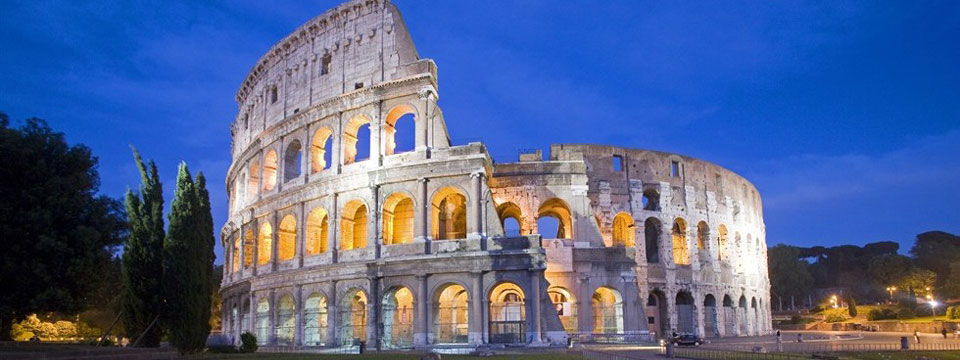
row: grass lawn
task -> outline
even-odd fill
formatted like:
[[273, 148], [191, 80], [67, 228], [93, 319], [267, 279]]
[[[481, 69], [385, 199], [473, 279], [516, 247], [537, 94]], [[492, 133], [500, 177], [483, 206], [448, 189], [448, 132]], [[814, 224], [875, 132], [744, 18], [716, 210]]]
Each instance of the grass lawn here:
[[944, 360], [960, 360], [960, 351], [889, 351], [885, 352], [866, 352], [844, 353], [840, 358], [845, 359], [884, 360], [913, 360], [919, 358], [926, 358]]
[[[390, 353], [355, 355], [323, 354], [290, 354], [268, 353], [255, 353], [253, 354], [205, 354], [190, 356], [189, 359], [259, 359], [296, 360], [332, 360], [336, 359], [357, 360], [419, 360], [423, 355], [419, 353]], [[582, 356], [578, 354], [568, 354], [560, 352], [544, 352], [546, 353], [528, 354], [506, 354], [487, 357], [481, 359], [502, 360], [516, 359], [525, 360], [581, 360]], [[442, 359], [469, 360], [479, 359], [478, 357], [466, 355], [450, 355], [442, 354]]]

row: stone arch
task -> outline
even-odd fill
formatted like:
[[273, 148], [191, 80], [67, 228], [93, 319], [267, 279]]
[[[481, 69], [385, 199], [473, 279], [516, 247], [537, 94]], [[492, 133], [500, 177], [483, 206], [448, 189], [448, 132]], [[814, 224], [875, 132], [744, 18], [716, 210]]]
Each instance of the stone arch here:
[[758, 333], [759, 329], [759, 312], [757, 304], [757, 300], [756, 297], [752, 297], [750, 302], [749, 321], [751, 333], [754, 334]]
[[728, 252], [727, 239], [728, 235], [728, 231], [725, 225], [721, 224], [718, 228], [717, 233], [717, 252], [718, 260], [723, 261], [729, 258]]
[[413, 199], [410, 195], [403, 192], [395, 192], [386, 198], [383, 203], [383, 209], [381, 213], [383, 222], [382, 228], [384, 245], [412, 243], [414, 233], [415, 205]]
[[299, 140], [295, 139], [288, 144], [284, 152], [284, 162], [283, 171], [284, 175], [283, 177], [285, 182], [298, 178], [301, 174], [302, 164], [302, 146]]
[[593, 333], [598, 334], [622, 334], [624, 329], [623, 318], [623, 300], [619, 291], [610, 287], [602, 286], [596, 289], [593, 294], [591, 299], [591, 303], [593, 314]]
[[[408, 104], [401, 104], [393, 107], [387, 114], [384, 132], [384, 155], [391, 155], [398, 153], [413, 151], [415, 148], [417, 113], [416, 109], [412, 106]], [[414, 149], [402, 149], [397, 152], [397, 136], [403, 133], [400, 129], [403, 125], [401, 124], [410, 122], [413, 128], [409, 129], [409, 134], [414, 140]]]
[[358, 160], [357, 158], [358, 150], [357, 146], [360, 129], [365, 126], [369, 127], [371, 122], [370, 118], [365, 115], [356, 115], [347, 122], [344, 127], [344, 133], [342, 134], [343, 148], [344, 148], [343, 161], [344, 165], [353, 163]]
[[739, 334], [748, 334], [749, 324], [749, 320], [747, 317], [748, 312], [747, 309], [747, 298], [742, 294], [738, 302], [737, 316], [739, 328]]
[[278, 345], [293, 345], [294, 336], [296, 323], [295, 322], [296, 305], [293, 296], [287, 293], [280, 296], [277, 301], [276, 312], [276, 323], [274, 335]]
[[625, 212], [620, 212], [614, 217], [613, 224], [613, 245], [616, 246], [635, 247], [635, 223], [632, 216]]
[[311, 144], [311, 172], [314, 173], [330, 168], [332, 164], [332, 157], [328, 153], [332, 147], [332, 130], [328, 127], [324, 126], [316, 130], [313, 136]]
[[396, 286], [387, 290], [383, 298], [381, 308], [383, 328], [383, 333], [381, 337], [383, 346], [389, 349], [398, 348], [404, 348], [413, 346], [415, 313], [414, 308], [416, 304], [414, 294], [407, 286]]
[[367, 312], [368, 299], [365, 290], [358, 288], [350, 288], [341, 299], [339, 308], [340, 316], [340, 341], [344, 344], [348, 344], [366, 340]]
[[574, 334], [578, 332], [577, 311], [577, 302], [574, 294], [564, 287], [560, 286], [552, 286], [548, 288], [547, 293], [560, 319], [564, 329], [569, 334]]
[[437, 240], [458, 239], [466, 238], [466, 221], [467, 197], [464, 191], [454, 186], [448, 186], [439, 189], [433, 194], [431, 205], [431, 232], [433, 239]]
[[694, 299], [690, 292], [685, 290], [682, 290], [677, 293], [675, 300], [676, 309], [678, 322], [677, 329], [680, 333], [695, 333], [695, 328], [696, 326], [694, 317], [695, 313], [694, 304]]
[[703, 302], [704, 324], [704, 335], [712, 335], [719, 336], [719, 328], [717, 306], [716, 298], [711, 294], [707, 294], [704, 298]]
[[241, 301], [240, 311], [238, 317], [239, 317], [240, 333], [250, 331], [250, 325], [249, 321], [250, 307], [251, 305], [249, 297], [244, 297]]
[[358, 199], [354, 199], [344, 205], [341, 220], [341, 250], [361, 249], [366, 247], [367, 237], [367, 208], [364, 202]]
[[660, 220], [654, 217], [648, 217], [644, 223], [644, 236], [646, 255], [646, 259], [648, 263], [660, 263], [660, 239], [662, 236], [663, 229]]
[[270, 301], [265, 297], [261, 297], [258, 301], [256, 307], [256, 335], [258, 344], [265, 345], [269, 343], [272, 331], [271, 330]]
[[255, 244], [255, 239], [253, 229], [249, 226], [244, 233], [243, 246], [243, 263], [245, 269], [252, 267], [254, 259], [253, 256], [253, 251]]
[[261, 170], [260, 167], [259, 162], [256, 158], [250, 161], [248, 168], [248, 177], [246, 187], [246, 200], [256, 199], [259, 191]]
[[523, 235], [527, 233], [523, 228], [523, 217], [521, 208], [516, 204], [512, 202], [506, 202], [497, 206], [497, 212], [499, 216], [502, 227], [503, 225], [505, 235], [512, 235], [507, 233], [508, 224], [507, 220], [511, 219], [515, 220], [518, 231], [518, 235]]
[[327, 298], [320, 292], [314, 292], [309, 295], [304, 303], [303, 325], [304, 346], [325, 346], [328, 342], [327, 335], [328, 323], [329, 319], [328, 314]]
[[237, 273], [240, 269], [241, 258], [240, 258], [242, 242], [240, 232], [237, 232], [235, 239], [233, 243], [232, 252], [233, 252], [232, 257], [232, 271]]
[[490, 303], [489, 316], [490, 320], [489, 329], [489, 338], [491, 343], [525, 343], [525, 294], [521, 287], [515, 283], [509, 282], [501, 282], [490, 291], [488, 299]]
[[[573, 232], [571, 212], [566, 202], [558, 198], [552, 198], [543, 202], [539, 207], [537, 217], [538, 221], [542, 217], [552, 217], [558, 219], [558, 229], [555, 238], [564, 239], [568, 239], [572, 238]], [[538, 229], [539, 233], [543, 234], [544, 229]]]
[[309, 212], [307, 219], [306, 227], [307, 235], [306, 233], [305, 251], [308, 256], [321, 254], [326, 252], [328, 248], [328, 232], [329, 224], [327, 211], [323, 208], [318, 206]]
[[642, 204], [644, 210], [653, 211], [660, 211], [660, 194], [656, 189], [648, 188], [643, 190], [642, 197]]
[[273, 227], [267, 220], [260, 227], [258, 239], [258, 265], [265, 265], [271, 262], [272, 258]]
[[277, 232], [278, 242], [278, 261], [282, 262], [290, 260], [294, 258], [296, 251], [296, 246], [297, 228], [296, 221], [293, 215], [288, 214], [282, 218]]
[[264, 161], [262, 173], [263, 191], [271, 191], [276, 187], [278, 166], [278, 156], [276, 150], [270, 149], [264, 157]]
[[653, 322], [648, 321], [648, 327], [651, 332], [660, 333], [662, 337], [670, 332], [669, 314], [667, 300], [665, 293], [659, 289], [653, 289], [648, 296], [646, 306], [646, 315], [653, 318]]
[[725, 294], [722, 303], [724, 315], [724, 331], [725, 335], [729, 336], [733, 336], [737, 334], [736, 309], [732, 300], [729, 295]]
[[686, 222], [683, 218], [677, 217], [673, 224], [672, 230], [673, 260], [676, 265], [690, 265], [690, 255], [688, 246], [686, 232], [687, 234], [687, 227]]
[[469, 294], [464, 286], [456, 283], [443, 283], [434, 293], [434, 308], [432, 309], [434, 322], [433, 331], [435, 343], [467, 343], [469, 333], [468, 329], [469, 323], [469, 308], [471, 305], [469, 301]]

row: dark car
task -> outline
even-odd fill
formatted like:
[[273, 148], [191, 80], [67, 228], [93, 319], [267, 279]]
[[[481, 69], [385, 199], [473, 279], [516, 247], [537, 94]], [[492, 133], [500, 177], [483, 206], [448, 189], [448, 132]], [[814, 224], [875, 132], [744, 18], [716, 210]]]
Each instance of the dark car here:
[[675, 345], [694, 346], [699, 346], [703, 344], [703, 339], [693, 334], [682, 334], [674, 338], [670, 341]]

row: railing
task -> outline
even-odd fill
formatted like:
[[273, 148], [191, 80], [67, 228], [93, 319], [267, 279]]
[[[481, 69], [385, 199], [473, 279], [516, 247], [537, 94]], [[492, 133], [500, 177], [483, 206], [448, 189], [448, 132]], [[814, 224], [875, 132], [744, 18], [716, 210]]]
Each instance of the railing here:
[[592, 334], [583, 334], [577, 335], [577, 342], [582, 343], [613, 344], [652, 344], [656, 343], [656, 337], [654, 333], [627, 334], [619, 333], [596, 333]]

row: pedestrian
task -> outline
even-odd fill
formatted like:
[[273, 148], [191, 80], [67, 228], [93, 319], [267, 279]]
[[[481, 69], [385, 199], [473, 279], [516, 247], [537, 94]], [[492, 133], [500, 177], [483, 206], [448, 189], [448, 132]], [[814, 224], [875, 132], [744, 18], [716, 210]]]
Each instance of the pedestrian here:
[[778, 329], [776, 332], [776, 337], [777, 343], [781, 343], [782, 342], [781, 335], [781, 331]]
[[945, 328], [941, 330], [941, 333], [944, 339], [948, 338], [947, 337], [947, 331]]
[[797, 341], [798, 343], [802, 343], [803, 341], [802, 333], [798, 333], [797, 336]]
[[917, 330], [915, 330], [914, 333], [914, 337], [917, 344], [920, 344], [920, 339], [919, 334]]

